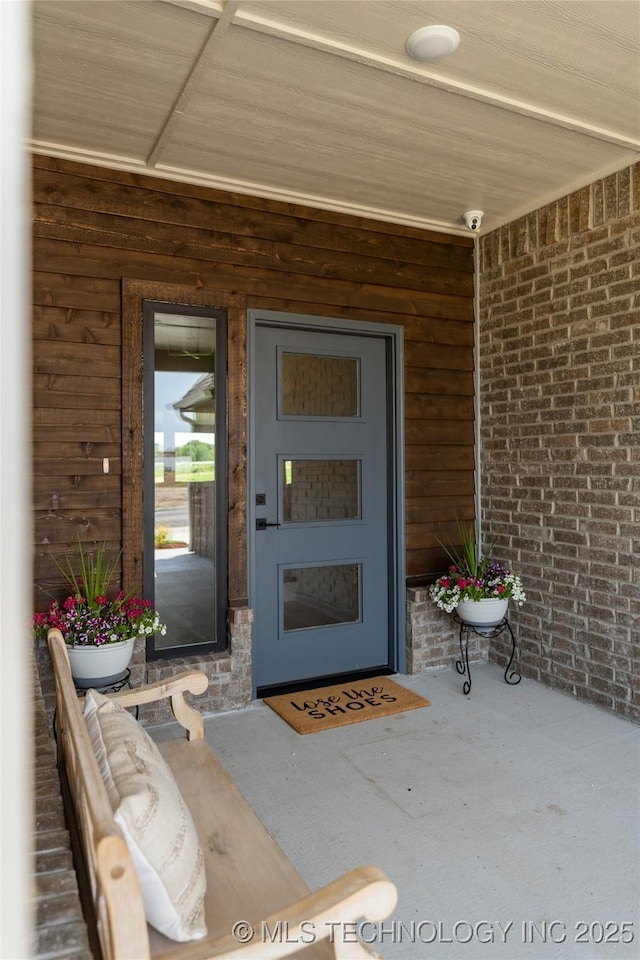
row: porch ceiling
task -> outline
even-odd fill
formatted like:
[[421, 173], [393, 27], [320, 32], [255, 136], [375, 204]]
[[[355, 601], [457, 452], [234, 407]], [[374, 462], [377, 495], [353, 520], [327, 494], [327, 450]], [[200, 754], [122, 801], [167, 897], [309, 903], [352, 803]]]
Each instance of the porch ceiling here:
[[[640, 158], [640, 0], [410, 0], [74, 0], [34, 0], [33, 7], [34, 96], [32, 149], [36, 152], [433, 229], [467, 233], [461, 214], [470, 209], [484, 210], [483, 233]], [[407, 37], [420, 26], [443, 23], [457, 28], [462, 40], [452, 57], [426, 64], [411, 59], [404, 50]]]

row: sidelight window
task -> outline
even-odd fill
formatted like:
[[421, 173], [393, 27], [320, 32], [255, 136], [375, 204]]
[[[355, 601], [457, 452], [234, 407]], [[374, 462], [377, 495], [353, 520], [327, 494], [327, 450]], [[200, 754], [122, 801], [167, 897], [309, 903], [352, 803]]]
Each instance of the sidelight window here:
[[148, 639], [147, 657], [184, 655], [225, 646], [226, 594], [226, 520], [224, 515], [226, 358], [225, 360], [225, 312], [146, 302], [145, 307], [144, 353], [144, 568], [145, 596], [151, 598], [167, 628], [166, 635]]

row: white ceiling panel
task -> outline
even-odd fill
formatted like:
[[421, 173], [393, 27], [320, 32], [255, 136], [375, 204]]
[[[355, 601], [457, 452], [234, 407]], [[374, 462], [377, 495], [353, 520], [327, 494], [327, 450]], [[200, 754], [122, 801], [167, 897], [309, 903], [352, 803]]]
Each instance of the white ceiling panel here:
[[38, 3], [33, 28], [33, 42], [35, 74], [33, 132], [35, 139], [61, 141], [77, 148], [125, 155], [144, 162], [175, 100], [177, 87], [185, 83], [191, 73], [194, 54], [205, 42], [211, 27], [210, 19], [163, 3], [149, 2], [138, 3], [98, 0], [71, 2], [46, 0]]
[[[483, 231], [492, 228], [640, 158], [640, 0], [392, 0], [229, 0], [35, 0], [33, 150], [228, 189], [436, 229], [466, 232], [462, 216], [466, 209], [484, 209]], [[410, 59], [404, 48], [411, 31], [436, 22], [455, 26], [462, 39], [452, 57], [427, 64]]]
[[[334, 2], [243, 2], [237, 21], [284, 28], [293, 35], [300, 32], [391, 61], [405, 68], [487, 91], [493, 95], [529, 102], [534, 107], [573, 115], [583, 100], [587, 83], [591, 92], [583, 120], [607, 127], [620, 125], [632, 137], [638, 137], [638, 118], [640, 5], [626, 0], [476, 0], [443, 0], [431, 3], [393, 1], [368, 4], [365, 0], [342, 0], [339, 19], [335, 17]], [[448, 24], [460, 32], [461, 44], [453, 57], [423, 65], [407, 59], [404, 42], [413, 30], [428, 24]], [[627, 73], [621, 70], [622, 63], [631, 67]]]

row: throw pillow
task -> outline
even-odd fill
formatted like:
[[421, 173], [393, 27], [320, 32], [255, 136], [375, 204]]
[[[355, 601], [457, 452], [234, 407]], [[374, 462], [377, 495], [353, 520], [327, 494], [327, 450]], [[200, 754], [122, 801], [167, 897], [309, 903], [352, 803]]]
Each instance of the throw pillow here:
[[98, 764], [116, 820], [122, 831], [131, 853], [141, 889], [147, 920], [156, 929], [173, 940], [182, 941], [203, 938], [207, 933], [204, 916], [205, 874], [203, 853], [192, 818], [169, 768], [152, 739], [132, 715], [116, 702], [94, 690], [88, 690], [85, 699], [84, 715]]

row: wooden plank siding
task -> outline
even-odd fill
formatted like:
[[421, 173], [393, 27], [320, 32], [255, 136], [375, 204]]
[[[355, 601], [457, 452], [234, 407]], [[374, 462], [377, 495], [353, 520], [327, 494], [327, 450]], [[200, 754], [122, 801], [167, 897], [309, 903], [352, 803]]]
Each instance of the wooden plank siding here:
[[[132, 415], [122, 394], [124, 294], [128, 283], [155, 290], [159, 299], [173, 301], [176, 289], [192, 293], [188, 302], [211, 302], [219, 292], [229, 315], [229, 437], [230, 599], [240, 603], [246, 591], [246, 313], [252, 308], [402, 325], [405, 337], [407, 575], [413, 583], [441, 571], [445, 557], [437, 542], [455, 537], [457, 518], [473, 518], [474, 462], [473, 240], [319, 210], [46, 157], [33, 157], [33, 246], [34, 474], [35, 600], [39, 609], [62, 587], [52, 558], [72, 552], [78, 539], [105, 540], [117, 548], [124, 544], [122, 475], [126, 475], [131, 451], [123, 441], [122, 422]], [[110, 474], [102, 474], [103, 456], [110, 458]]]

